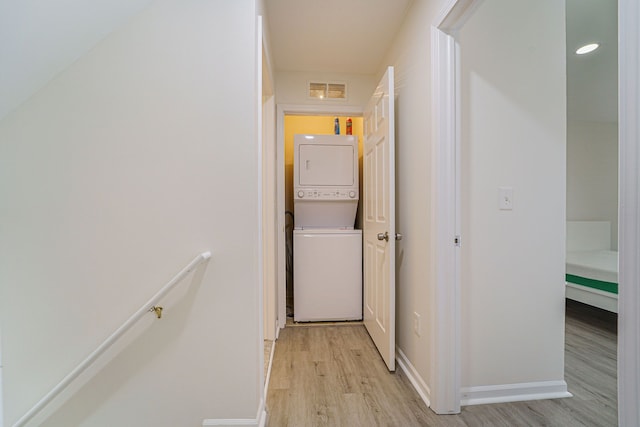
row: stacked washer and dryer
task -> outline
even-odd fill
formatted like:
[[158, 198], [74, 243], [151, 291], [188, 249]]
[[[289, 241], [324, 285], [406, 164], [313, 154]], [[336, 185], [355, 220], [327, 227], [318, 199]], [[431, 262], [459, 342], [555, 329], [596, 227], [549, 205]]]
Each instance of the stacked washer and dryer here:
[[333, 321], [362, 319], [362, 231], [354, 229], [359, 196], [358, 181], [358, 136], [324, 135], [294, 135], [294, 204], [293, 259], [294, 321]]

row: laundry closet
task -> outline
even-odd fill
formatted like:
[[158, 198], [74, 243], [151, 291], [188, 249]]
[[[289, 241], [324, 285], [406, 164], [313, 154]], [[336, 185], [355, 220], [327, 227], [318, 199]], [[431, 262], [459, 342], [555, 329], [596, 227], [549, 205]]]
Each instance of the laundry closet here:
[[[360, 216], [362, 184], [362, 119], [330, 116], [285, 116], [285, 178], [287, 225], [287, 316], [297, 322], [336, 321], [361, 320], [363, 316], [362, 305], [363, 286], [362, 261], [362, 234]], [[347, 119], [351, 130], [350, 135], [346, 135]], [[335, 120], [338, 120], [339, 134], [335, 133]]]

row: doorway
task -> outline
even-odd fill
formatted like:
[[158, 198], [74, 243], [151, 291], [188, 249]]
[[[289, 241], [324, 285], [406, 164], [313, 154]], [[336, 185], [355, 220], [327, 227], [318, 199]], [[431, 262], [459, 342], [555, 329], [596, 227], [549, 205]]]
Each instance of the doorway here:
[[[284, 117], [284, 138], [283, 142], [284, 164], [284, 207], [279, 205], [280, 215], [284, 216], [285, 266], [285, 303], [287, 320], [292, 320], [294, 313], [293, 259], [293, 232], [295, 221], [295, 216], [293, 198], [294, 141], [294, 134], [334, 134], [334, 122], [337, 117], [340, 125], [341, 135], [345, 133], [347, 119], [352, 119], [352, 134], [358, 138], [359, 191], [362, 195], [362, 148], [363, 122], [362, 117], [336, 114], [312, 114], [286, 113]], [[362, 196], [360, 197], [356, 216], [355, 229], [361, 229]]]
[[[617, 312], [618, 202], [618, 159], [617, 32], [617, 0], [588, 1], [566, 0], [567, 43], [567, 229], [568, 269], [567, 297], [610, 311]], [[610, 275], [603, 271], [596, 275], [581, 275], [580, 266], [598, 268], [606, 267]], [[590, 52], [579, 55], [576, 50], [595, 41], [599, 42], [597, 48]], [[584, 251], [589, 251], [593, 259], [586, 259]], [[611, 285], [600, 283], [606, 278]]]
[[333, 134], [333, 120], [338, 116], [343, 127], [347, 117], [351, 117], [353, 122], [353, 133], [361, 139], [362, 131], [362, 109], [346, 106], [296, 105], [277, 105], [276, 130], [277, 134], [276, 145], [276, 173], [277, 177], [276, 206], [278, 219], [277, 276], [277, 304], [278, 308], [277, 319], [277, 327], [278, 331], [286, 326], [287, 319], [294, 314], [292, 310], [293, 304], [293, 246], [291, 242], [294, 220], [292, 184], [293, 180], [293, 136], [297, 133], [306, 133]]
[[[614, 350], [607, 348], [607, 341], [593, 341], [594, 357], [605, 355], [615, 361], [618, 332], [616, 327], [618, 308], [618, 213], [619, 209], [618, 88], [618, 0], [595, 1], [566, 0], [567, 120], [567, 248], [566, 271], [567, 322], [574, 321], [578, 314], [589, 313], [584, 318], [585, 323], [596, 330], [606, 330], [606, 326], [613, 324], [609, 331]], [[598, 364], [596, 372], [600, 377], [600, 388], [610, 390], [601, 394], [611, 400], [607, 407], [615, 407], [618, 400], [616, 389], [618, 377], [618, 365]], [[572, 361], [570, 343], [567, 336], [566, 361]], [[584, 53], [585, 47], [596, 42], [595, 50]], [[578, 347], [580, 352], [585, 353], [588, 347], [583, 344]], [[581, 383], [568, 377], [569, 386]]]

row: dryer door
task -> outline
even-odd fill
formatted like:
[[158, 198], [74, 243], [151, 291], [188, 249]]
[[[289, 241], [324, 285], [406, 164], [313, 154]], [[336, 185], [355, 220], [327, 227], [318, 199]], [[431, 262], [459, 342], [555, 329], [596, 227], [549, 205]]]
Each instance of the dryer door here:
[[357, 185], [354, 178], [358, 175], [354, 171], [354, 158], [358, 155], [354, 151], [354, 147], [347, 145], [333, 145], [301, 144], [299, 148], [299, 185], [309, 187], [340, 186], [352, 186]]

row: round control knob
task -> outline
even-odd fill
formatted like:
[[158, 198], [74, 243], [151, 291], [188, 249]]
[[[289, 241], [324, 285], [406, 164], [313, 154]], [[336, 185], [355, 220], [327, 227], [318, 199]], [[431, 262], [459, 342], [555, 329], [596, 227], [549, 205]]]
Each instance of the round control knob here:
[[300, 190], [297, 194], [299, 198], [303, 198], [304, 194], [304, 191]]
[[356, 194], [355, 191], [350, 191], [349, 193], [349, 197], [351, 198], [355, 198]]

